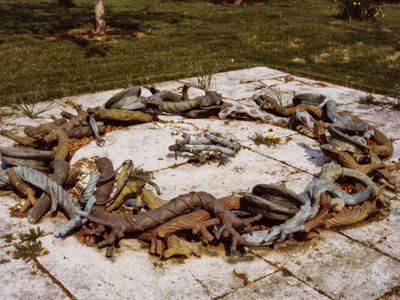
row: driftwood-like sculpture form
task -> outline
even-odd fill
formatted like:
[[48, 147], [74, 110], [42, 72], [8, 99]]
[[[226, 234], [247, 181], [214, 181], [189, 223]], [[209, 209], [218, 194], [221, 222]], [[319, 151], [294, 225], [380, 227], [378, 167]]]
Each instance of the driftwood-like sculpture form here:
[[[320, 179], [316, 179], [307, 186], [304, 192], [298, 195], [284, 189], [275, 186], [267, 185], [258, 185], [253, 188], [253, 193], [243, 198], [252, 205], [274, 213], [271, 217], [282, 218], [282, 214], [290, 217], [282, 224], [275, 226], [268, 230], [248, 233], [243, 235], [243, 239], [255, 246], [261, 246], [270, 245], [286, 239], [291, 234], [305, 230], [305, 223], [315, 218], [320, 209], [321, 198], [324, 193], [332, 196], [340, 201], [343, 208], [346, 205], [357, 205], [376, 195], [375, 185], [369, 185], [361, 191], [353, 195], [347, 193], [334, 184], [333, 180], [325, 179], [335, 175], [330, 175], [331, 169], [329, 164], [324, 166]], [[352, 177], [361, 181], [373, 182], [363, 174], [354, 170], [340, 168], [341, 176]], [[298, 210], [282, 205], [285, 201], [294, 204]], [[269, 198], [271, 194], [275, 196], [270, 200]], [[278, 198], [282, 204], [276, 203]]]
[[[77, 105], [73, 106], [76, 112], [63, 111], [60, 118], [52, 115], [52, 122], [35, 127], [25, 126], [23, 135], [3, 129], [0, 134], [14, 141], [18, 147], [0, 147], [2, 166], [0, 170], [0, 189], [14, 188], [27, 198], [20, 210], [21, 215], [26, 213], [30, 223], [38, 222], [49, 209], [53, 214], [59, 207], [69, 219], [54, 231], [55, 237], [64, 237], [83, 227], [83, 234], [88, 235], [90, 243], [107, 248], [106, 255], [112, 256], [114, 248], [122, 238], [136, 237], [150, 244], [150, 253], [166, 258], [178, 255], [200, 255], [198, 243], [191, 243], [192, 239], [208, 243], [212, 241], [228, 241], [232, 252], [239, 246], [262, 246], [271, 245], [287, 239], [292, 235], [302, 234], [306, 235], [315, 228], [347, 226], [361, 221], [378, 212], [388, 204], [382, 191], [388, 188], [396, 192], [400, 185], [390, 173], [400, 169], [400, 163], [389, 164], [382, 161], [393, 154], [393, 143], [380, 131], [371, 125], [348, 113], [338, 112], [336, 103], [319, 94], [301, 94], [294, 97], [291, 105], [283, 106], [270, 95], [255, 95], [251, 98], [259, 107], [233, 103], [223, 103], [223, 97], [214, 91], [205, 91], [204, 95], [192, 98], [188, 95], [189, 85], [184, 85], [181, 94], [149, 87], [150, 96], [142, 96], [142, 88], [135, 86], [127, 88], [110, 98], [104, 106], [85, 109]], [[260, 183], [254, 186], [252, 192], [241, 196], [230, 196], [218, 199], [206, 192], [191, 192], [180, 195], [169, 201], [160, 198], [161, 189], [148, 176], [133, 167], [133, 161], [127, 160], [115, 170], [109, 158], [101, 157], [96, 160], [96, 170], [92, 172], [85, 189], [76, 199], [65, 190], [75, 185], [79, 171], [69, 166], [71, 139], [92, 137], [99, 147], [108, 142], [102, 136], [112, 125], [151, 122], [156, 114], [179, 113], [192, 118], [215, 116], [221, 119], [232, 118], [260, 121], [279, 126], [288, 126], [315, 139], [320, 143], [321, 151], [338, 162], [325, 164], [319, 177], [312, 181], [301, 194], [296, 194], [283, 186]], [[202, 137], [185, 134], [169, 147], [169, 151], [190, 153], [201, 162], [214, 158], [223, 159], [234, 157], [241, 145], [206, 131]]]
[[116, 109], [152, 111], [156, 113], [185, 113], [185, 115], [194, 118], [202, 116], [204, 117], [214, 113], [218, 113], [220, 109], [222, 100], [222, 96], [214, 91], [205, 91], [205, 96], [199, 96], [189, 99], [188, 93], [189, 85], [184, 85], [181, 95], [168, 91], [161, 91], [153, 87], [148, 88], [152, 94], [152, 96], [141, 96], [141, 88], [136, 86], [130, 87], [118, 93], [112, 97], [106, 102], [105, 106], [106, 110], [112, 108]]
[[183, 139], [177, 139], [174, 145], [169, 146], [169, 150], [175, 152], [175, 156], [179, 152], [188, 152], [193, 154], [195, 156], [193, 158], [203, 163], [214, 158], [221, 159], [227, 159], [230, 157], [234, 157], [240, 149], [240, 145], [239, 144], [217, 136], [206, 131], [203, 138], [198, 138], [187, 134], [183, 134]]

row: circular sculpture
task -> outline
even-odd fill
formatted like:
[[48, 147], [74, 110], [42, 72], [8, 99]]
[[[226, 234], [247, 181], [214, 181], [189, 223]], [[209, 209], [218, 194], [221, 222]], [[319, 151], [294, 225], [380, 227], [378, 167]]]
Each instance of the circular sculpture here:
[[[383, 189], [397, 190], [400, 185], [390, 173], [400, 169], [400, 164], [388, 164], [382, 161], [393, 154], [393, 144], [384, 134], [371, 125], [352, 115], [338, 112], [336, 103], [319, 94], [301, 94], [293, 98], [293, 104], [284, 107], [270, 95], [257, 94], [251, 97], [259, 107], [228, 103], [222, 104], [223, 97], [214, 91], [205, 91], [204, 95], [190, 99], [187, 92], [190, 86], [184, 85], [181, 95], [168, 91], [162, 91], [150, 86], [152, 95], [148, 97], [141, 96], [141, 87], [129, 87], [110, 98], [104, 106], [85, 109], [75, 105], [76, 115], [63, 111], [60, 118], [55, 117], [53, 122], [35, 127], [25, 126], [25, 136], [19, 136], [4, 130], [1, 134], [15, 141], [18, 146], [9, 148], [0, 148], [4, 169], [0, 169], [0, 189], [14, 188], [29, 198], [20, 210], [27, 213], [28, 220], [35, 224], [49, 209], [54, 213], [60, 206], [69, 220], [54, 231], [55, 237], [63, 237], [80, 228], [89, 238], [89, 244], [107, 248], [106, 255], [112, 256], [113, 249], [123, 237], [136, 237], [150, 243], [150, 253], [165, 257], [176, 255], [200, 255], [194, 244], [174, 234], [184, 231], [190, 236], [200, 238], [205, 244], [215, 240], [228, 240], [232, 252], [240, 245], [249, 247], [272, 245], [299, 233], [306, 234], [318, 227], [336, 227], [354, 224], [385, 208], [388, 203], [384, 197]], [[101, 136], [104, 132], [139, 123], [152, 122], [159, 114], [180, 113], [188, 117], [238, 118], [242, 120], [260, 120], [265, 123], [286, 127], [290, 126], [318, 141], [322, 152], [336, 161], [324, 165], [319, 176], [309, 183], [303, 192], [297, 194], [282, 185], [257, 183], [250, 193], [216, 199], [211, 193], [190, 191], [167, 201], [159, 197], [160, 190], [148, 172], [134, 167], [131, 160], [122, 161], [117, 170], [108, 157], [100, 157], [95, 160], [96, 166], [85, 188], [79, 196], [73, 197], [65, 191], [64, 187], [76, 185], [78, 170], [70, 167], [70, 140], [93, 136], [98, 147], [102, 147], [106, 142]], [[203, 164], [216, 159], [223, 163], [241, 151], [241, 144], [209, 132], [203, 132], [203, 136], [193, 136], [185, 134], [168, 148], [178, 156], [185, 152], [192, 154], [192, 159]], [[43, 192], [36, 201], [35, 192]], [[156, 189], [156, 195], [147, 185]]]

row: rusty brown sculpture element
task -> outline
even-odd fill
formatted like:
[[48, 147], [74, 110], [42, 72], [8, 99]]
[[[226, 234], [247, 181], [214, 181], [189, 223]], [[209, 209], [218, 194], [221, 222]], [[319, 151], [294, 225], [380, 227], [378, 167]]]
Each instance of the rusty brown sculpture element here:
[[307, 104], [301, 103], [297, 105], [285, 107], [280, 105], [276, 100], [271, 97], [267, 95], [256, 95], [252, 98], [260, 107], [262, 109], [266, 111], [277, 115], [283, 117], [289, 117], [293, 115], [297, 110], [304, 110], [308, 112], [315, 118], [318, 120], [322, 119], [323, 113], [322, 109], [318, 106], [311, 104]]
[[49, 123], [50, 124], [44, 124], [37, 127], [26, 126], [24, 130], [28, 136], [37, 140], [43, 140], [45, 145], [49, 145], [56, 141], [57, 141], [57, 144], [55, 152], [55, 159], [64, 160], [68, 157], [69, 142], [69, 138], [65, 131], [59, 127], [53, 124]]
[[68, 131], [80, 126], [85, 125], [87, 125], [87, 120], [89, 116], [88, 112], [82, 109], [81, 106], [74, 105], [75, 110], [78, 112], [78, 115], [71, 115], [71, 117], [68, 121], [67, 123], [60, 127], [63, 129], [63, 130]]
[[106, 210], [111, 212], [120, 208], [123, 204], [126, 199], [131, 198], [136, 198], [140, 191], [145, 186], [145, 182], [138, 180], [131, 180], [123, 178], [130, 175], [123, 172], [120, 173], [117, 180], [117, 191], [116, 195], [112, 197], [111, 201], [107, 203], [107, 207]]
[[363, 145], [345, 134], [340, 133], [335, 129], [329, 125], [330, 138], [327, 144], [322, 144], [322, 142], [326, 142], [327, 139], [325, 134], [319, 134], [320, 142], [321, 143], [320, 148], [324, 154], [337, 160], [343, 166], [354, 169], [369, 175], [378, 175], [378, 177], [383, 177], [393, 188], [400, 188], [400, 183], [389, 173], [389, 169], [396, 170], [398, 169], [397, 163], [392, 166], [385, 165], [377, 156], [385, 156], [393, 151], [393, 147], [391, 141], [373, 127], [374, 135], [372, 138], [375, 140], [375, 134], [382, 145]]
[[110, 213], [97, 209], [88, 217], [91, 222], [111, 229], [110, 233], [103, 232], [104, 240], [98, 243], [98, 247], [112, 246], [127, 233], [133, 233], [142, 231], [153, 228], [158, 225], [162, 224], [173, 218], [182, 214], [190, 209], [201, 207], [214, 215], [220, 220], [222, 224], [216, 235], [217, 238], [224, 237], [231, 237], [231, 249], [235, 250], [238, 243], [244, 243], [238, 232], [240, 230], [261, 218], [261, 214], [250, 218], [241, 219], [237, 217], [230, 211], [228, 207], [206, 192], [193, 192], [176, 197], [163, 206], [154, 210], [134, 215], [122, 215]]
[[322, 193], [320, 199], [320, 203], [321, 207], [319, 212], [314, 218], [310, 220], [305, 222], [304, 227], [304, 231], [305, 233], [309, 232], [314, 229], [322, 226], [325, 224], [325, 220], [329, 217], [329, 213], [331, 208], [331, 202], [328, 197], [326, 193]]
[[[202, 240], [206, 243], [211, 242], [215, 237], [206, 229], [210, 226], [219, 224], [220, 220], [217, 218], [212, 218], [210, 213], [203, 209], [199, 209], [192, 212], [178, 216], [164, 223], [159, 226], [142, 233], [138, 236], [140, 239], [151, 242], [150, 253], [160, 256], [164, 253], [165, 247], [164, 241], [178, 231], [189, 230], [194, 234], [200, 234]], [[221, 198], [217, 200], [225, 204], [230, 210], [239, 209], [241, 208], [240, 197], [230, 196], [228, 197]], [[170, 256], [172, 251], [170, 251], [168, 256]]]
[[[33, 206], [28, 212], [27, 216], [29, 223], [37, 223], [42, 217], [50, 208], [51, 204], [51, 197], [47, 193], [43, 193]], [[61, 185], [68, 181], [68, 174], [71, 178], [71, 172], [69, 172], [69, 163], [63, 160], [55, 160], [53, 163], [54, 173], [50, 177], [57, 183]]]
[[346, 152], [338, 152], [338, 160], [343, 166], [355, 169], [368, 175], [376, 175], [383, 178], [395, 189], [400, 189], [400, 182], [393, 176], [389, 173], [395, 171], [400, 170], [400, 164], [398, 163], [387, 165], [383, 163], [378, 159], [373, 159], [374, 154], [370, 154], [371, 162], [366, 164], [361, 164], [356, 161], [353, 156]]
[[93, 113], [96, 120], [122, 121], [123, 122], [133, 122], [142, 123], [151, 122], [154, 118], [149, 114], [139, 111], [132, 111], [120, 109], [98, 109], [96, 110], [87, 110], [91, 113]]
[[221, 95], [215, 92], [211, 91], [206, 91], [205, 96], [199, 96], [189, 100], [177, 102], [162, 102], [158, 107], [159, 111], [170, 113], [174, 113], [188, 111], [199, 108], [220, 105], [222, 99]]
[[130, 159], [123, 162], [120, 168], [121, 169], [118, 175], [116, 185], [116, 191], [111, 197], [107, 205], [106, 211], [112, 211], [116, 210], [122, 206], [125, 200], [132, 198], [136, 199], [137, 205], [141, 206], [142, 199], [146, 204], [149, 209], [154, 209], [166, 203], [166, 202], [152, 193], [151, 191], [144, 188], [147, 183], [151, 184], [156, 190], [159, 195], [160, 193], [159, 187], [147, 177], [136, 174], [137, 169], [133, 168], [133, 163]]
[[8, 175], [11, 185], [15, 187], [19, 192], [28, 197], [24, 204], [21, 208], [19, 213], [24, 213], [28, 210], [31, 205], [35, 204], [36, 200], [35, 195], [35, 191], [27, 184], [19, 178], [14, 169], [11, 168], [6, 170], [6, 174]]
[[27, 146], [34, 148], [38, 145], [36, 145], [36, 140], [30, 137], [26, 136], [20, 136], [16, 134], [15, 134], [10, 130], [2, 130], [1, 129], [0, 134], [14, 141], [15, 142], [20, 145]]
[[[78, 138], [89, 137], [93, 136], [93, 132], [90, 126], [81, 126], [71, 129], [66, 131], [66, 132], [70, 139], [71, 138]], [[105, 132], [105, 127], [103, 126], [99, 126], [98, 128], [99, 134], [104, 134]]]
[[[373, 132], [371, 139], [367, 141], [367, 145], [363, 146], [362, 148], [371, 150], [375, 154], [380, 158], [385, 158], [390, 157], [393, 153], [393, 145], [392, 141], [376, 128], [370, 124], [368, 124], [368, 130]], [[359, 144], [350, 136], [341, 132], [341, 131], [335, 128], [334, 129], [334, 124], [327, 127], [330, 133], [335, 135], [335, 137], [340, 139], [344, 142], [350, 143], [354, 145]], [[352, 120], [359, 123], [364, 122], [360, 118], [356, 116], [350, 115]], [[323, 130], [319, 129], [319, 132]], [[320, 126], [320, 124], [317, 125]]]
[[208, 242], [212, 241], [214, 237], [207, 229], [210, 225], [215, 225], [220, 223], [219, 219], [215, 218], [211, 219], [211, 216], [209, 212], [205, 210], [200, 209], [193, 212], [176, 217], [159, 226], [142, 233], [138, 237], [143, 240], [151, 242], [151, 244], [149, 253], [161, 256], [165, 250], [165, 240], [176, 232], [184, 230], [192, 230], [193, 235], [199, 233], [202, 237], [203, 241]]
[[49, 151], [37, 150], [27, 147], [0, 147], [0, 153], [2, 158], [2, 162], [6, 163], [10, 165], [15, 165], [28, 166], [36, 169], [40, 171], [47, 171], [50, 163], [53, 159], [55, 154], [53, 151]]
[[373, 139], [376, 143], [376, 145], [372, 144], [373, 145], [369, 145], [370, 150], [375, 153], [381, 158], [386, 158], [390, 157], [393, 153], [393, 144], [391, 140], [387, 137], [380, 131], [373, 126], [369, 124], [369, 128], [374, 131], [373, 138]]
[[367, 201], [358, 206], [350, 209], [345, 209], [335, 214], [331, 217], [325, 220], [324, 222], [327, 228], [345, 226], [357, 223], [365, 219], [374, 213], [378, 212], [375, 202]]
[[96, 160], [96, 165], [100, 174], [99, 180], [100, 186], [98, 186], [95, 193], [96, 201], [96, 205], [101, 206], [107, 204], [110, 199], [110, 195], [111, 195], [114, 183], [115, 177], [115, 172], [113, 168], [112, 162], [106, 157], [102, 157]]
[[59, 128], [54, 128], [43, 138], [44, 142], [48, 145], [55, 141], [57, 141], [57, 145], [55, 151], [55, 159], [58, 160], [64, 160], [67, 158], [69, 151], [69, 138], [66, 132], [63, 130]]
[[190, 242], [186, 240], [175, 235], [171, 235], [166, 239], [167, 245], [167, 249], [162, 253], [161, 258], [166, 259], [176, 256], [183, 257], [189, 257], [193, 254], [198, 257], [202, 256], [200, 250], [201, 242]]
[[[391, 140], [379, 130], [374, 126], [370, 124], [368, 124], [368, 130], [373, 131], [372, 139], [370, 140], [373, 142], [368, 144], [370, 150], [374, 152], [376, 154], [381, 158], [386, 158], [390, 157], [393, 153], [393, 144]], [[338, 114], [343, 116], [345, 115], [350, 116], [353, 122], [363, 122], [363, 120], [357, 116], [351, 114], [346, 112], [342, 112]]]
[[2, 155], [2, 162], [7, 164], [9, 165], [16, 166], [20, 165], [21, 166], [25, 166], [33, 168], [39, 171], [42, 171], [47, 172], [49, 169], [49, 163], [44, 161], [39, 160], [35, 160], [23, 158], [18, 158]]
[[25, 147], [0, 147], [0, 154], [3, 156], [7, 156], [19, 158], [33, 159], [37, 159], [46, 161], [50, 161], [53, 160], [55, 154], [53, 151], [37, 150], [31, 148]]
[[153, 87], [146, 87], [151, 91], [153, 95], [148, 97], [141, 96], [141, 88], [137, 86], [127, 88], [111, 97], [105, 104], [105, 109], [144, 110], [171, 113], [177, 113], [186, 112], [185, 116], [192, 117], [215, 115], [219, 112], [222, 96], [214, 91], [205, 91], [205, 96], [198, 96], [190, 100], [187, 91], [190, 85], [184, 84], [182, 91], [182, 95], [179, 95], [170, 91], [161, 91]]
[[157, 195], [150, 190], [146, 188], [142, 188], [140, 191], [141, 193], [137, 195], [136, 199], [139, 205], [142, 200], [150, 210], [153, 210], [159, 207], [160, 207], [168, 202]]

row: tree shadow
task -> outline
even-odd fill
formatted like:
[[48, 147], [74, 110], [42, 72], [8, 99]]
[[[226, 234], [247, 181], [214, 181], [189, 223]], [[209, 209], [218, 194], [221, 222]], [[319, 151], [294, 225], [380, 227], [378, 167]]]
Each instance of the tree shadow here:
[[163, 23], [173, 25], [179, 24], [185, 19], [198, 19], [198, 18], [180, 13], [171, 11], [152, 11], [152, 6], [148, 5], [142, 9], [129, 11], [116, 11], [111, 8], [109, 12], [109, 16], [108, 23], [111, 26], [122, 29], [141, 30], [140, 24], [149, 23]]
[[70, 29], [81, 26], [81, 25], [93, 22], [93, 8], [89, 5], [73, 8], [60, 7], [55, 0], [54, 2], [32, 3], [9, 3], [0, 6], [0, 32], [6, 34], [35, 34], [44, 35], [54, 33], [60, 30]]
[[[6, 35], [21, 34], [49, 35], [58, 33], [58, 32], [81, 27], [88, 24], [94, 24], [94, 4], [87, 3], [74, 7], [64, 7], [59, 5], [57, 1], [52, 2], [22, 3], [8, 3], [0, 6], [0, 32]], [[184, 19], [196, 19], [200, 20], [200, 18], [195, 16], [173, 11], [164, 11], [155, 4], [147, 5], [141, 9], [127, 8], [123, 10], [118, 6], [111, 6], [106, 7], [106, 25], [115, 28], [136, 31], [141, 31], [141, 24], [152, 24], [163, 23], [172, 25], [181, 23]], [[207, 21], [202, 18], [201, 21]]]

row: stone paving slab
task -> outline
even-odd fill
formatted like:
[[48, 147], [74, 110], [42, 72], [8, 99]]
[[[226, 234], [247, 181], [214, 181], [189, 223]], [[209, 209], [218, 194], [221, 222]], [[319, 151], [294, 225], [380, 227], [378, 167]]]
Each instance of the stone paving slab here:
[[[113, 259], [104, 258], [105, 251], [85, 246], [74, 236], [64, 239], [56, 239], [51, 234], [55, 227], [65, 221], [65, 217], [47, 218], [39, 224], [48, 234], [40, 239], [50, 254], [37, 258], [45, 271], [29, 276], [34, 265], [12, 259], [10, 255], [13, 245], [0, 238], [0, 259], [4, 256], [10, 261], [0, 265], [0, 283], [7, 282], [0, 292], [0, 299], [38, 298], [44, 295], [56, 299], [68, 298], [123, 299], [243, 299], [340, 299], [373, 299], [395, 290], [400, 285], [399, 246], [398, 197], [388, 218], [345, 230], [341, 233], [324, 231], [316, 240], [294, 244], [290, 242], [281, 244], [272, 249], [255, 250], [230, 257], [226, 256], [223, 245], [205, 247], [201, 258], [161, 260], [148, 254], [148, 245], [133, 239], [123, 240]], [[155, 180], [163, 192], [162, 197], [168, 199], [191, 190], [206, 190], [218, 196], [250, 191], [255, 184], [284, 182], [287, 187], [298, 193], [319, 173], [321, 165], [326, 161], [314, 141], [289, 130], [255, 122], [212, 120], [194, 120], [165, 114], [156, 122], [134, 126], [107, 134], [105, 147], [101, 148], [92, 143], [80, 149], [73, 158], [73, 162], [95, 155], [107, 155], [117, 167], [124, 159], [132, 159], [137, 166], [154, 172]], [[288, 103], [295, 92], [319, 92], [338, 102], [340, 110], [349, 110], [376, 125], [395, 140], [393, 161], [400, 158], [399, 111], [389, 110], [373, 105], [353, 104], [368, 93], [295, 76], [265, 67], [248, 69], [216, 74], [214, 86], [227, 100], [251, 103], [248, 99], [255, 93], [264, 92], [269, 85], [281, 94], [284, 103]], [[177, 159], [167, 148], [184, 133], [199, 134], [205, 129], [236, 140], [244, 147], [227, 165], [218, 166], [217, 162], [200, 166], [188, 163], [189, 156], [179, 155]], [[50, 121], [50, 116], [63, 110], [74, 111], [68, 104], [72, 101], [85, 107], [101, 105], [118, 90], [58, 99], [40, 119], [30, 120], [7, 108], [0, 108], [0, 112], [9, 111], [11, 116], [2, 119], [1, 124], [5, 129], [21, 130], [21, 125], [45, 123]], [[12, 232], [16, 234], [37, 226], [29, 225], [25, 219], [9, 218], [9, 208], [18, 203], [14, 196], [0, 196], [0, 237]], [[281, 138], [282, 142], [275, 147], [254, 144], [251, 139], [257, 132]], [[195, 82], [194, 78], [156, 84], [159, 89], [171, 89], [178, 93], [183, 82]], [[12, 145], [11, 140], [0, 137], [0, 146]], [[12, 278], [18, 276], [19, 293], [15, 291]], [[202, 94], [198, 89], [189, 89], [191, 96]], [[388, 97], [374, 95], [378, 100], [391, 101]], [[35, 285], [34, 293], [25, 289]], [[37, 107], [45, 107], [49, 103], [39, 103]]]
[[[317, 143], [313, 139], [308, 138], [288, 129], [280, 128], [267, 124], [261, 124], [256, 122], [238, 121], [206, 120], [193, 120], [187, 119], [182, 122], [192, 124], [199, 129], [218, 133], [227, 138], [234, 139], [242, 145], [256, 152], [311, 174], [319, 173], [321, 166], [329, 160], [321, 152]], [[263, 136], [271, 135], [275, 138], [281, 139], [277, 146], [256, 145], [253, 140], [257, 133]]]
[[344, 230], [342, 232], [353, 239], [361, 242], [368, 246], [372, 246], [382, 252], [393, 257], [399, 261], [400, 261], [400, 234], [392, 234], [400, 231], [400, 202], [395, 200], [392, 204], [389, 216], [379, 221], [369, 223], [362, 226]]
[[133, 159], [136, 167], [140, 167], [146, 170], [151, 171], [168, 168], [187, 161], [188, 159], [180, 156], [176, 159], [172, 152], [168, 151], [168, 146], [174, 144], [178, 134], [169, 126], [158, 122], [154, 122], [135, 126], [113, 132], [105, 136], [105, 145], [101, 148], [93, 141], [88, 145], [78, 150], [70, 162], [73, 164], [84, 158], [90, 158], [95, 153], [99, 156], [109, 157], [112, 161], [114, 166], [119, 166], [126, 159]]
[[[0, 249], [4, 247], [10, 246], [10, 244], [15, 244], [18, 240], [18, 234], [22, 233], [26, 233], [29, 229], [33, 228], [37, 228], [38, 226], [48, 234], [53, 232], [57, 225], [66, 220], [66, 218], [61, 216], [57, 218], [47, 218], [43, 219], [40, 225], [30, 224], [26, 218], [10, 217], [10, 209], [16, 205], [16, 203], [20, 202], [20, 199], [14, 195], [10, 196], [1, 196], [0, 209], [0, 217], [1, 221], [0, 232]], [[11, 242], [6, 242], [7, 238], [3, 238], [12, 235], [13, 238]]]
[[7, 248], [6, 249], [2, 248], [0, 251], [0, 276], [0, 299], [27, 299], [31, 300], [38, 299], [70, 299], [61, 288], [52, 282], [50, 278], [30, 262], [26, 262], [19, 260], [12, 259], [12, 250]]
[[172, 299], [206, 299], [210, 298], [201, 284], [193, 278], [187, 264], [164, 264], [157, 258], [150, 257], [146, 250], [142, 249], [139, 243], [132, 240], [122, 243], [122, 249], [116, 253], [116, 258], [112, 260], [105, 257], [104, 252], [97, 249], [88, 247], [78, 242], [73, 238], [68, 238], [64, 240], [49, 236], [42, 239], [43, 245], [49, 250], [49, 254], [39, 258], [40, 263], [56, 277], [79, 299], [159, 299], [163, 298]]
[[[218, 163], [213, 163], [201, 165], [186, 164], [175, 168], [172, 172], [168, 169], [154, 173], [155, 181], [160, 187], [163, 192], [162, 196], [168, 198], [193, 190], [206, 190], [217, 197], [222, 197], [230, 193], [250, 192], [253, 186], [260, 183], [279, 183], [283, 181], [290, 182], [292, 177], [298, 173], [298, 170], [245, 149], [239, 152], [235, 157], [230, 159], [230, 162], [225, 165], [218, 166]], [[306, 180], [312, 180], [312, 176], [304, 173], [301, 176]], [[172, 181], [180, 184], [171, 184]]]
[[258, 145], [249, 142], [249, 147], [256, 152], [264, 155], [285, 164], [310, 174], [317, 175], [320, 173], [321, 168], [325, 163], [330, 161], [330, 159], [324, 156], [320, 150], [319, 152], [319, 146], [314, 140], [298, 135], [294, 135], [287, 139], [283, 138], [281, 142], [272, 149], [269, 147], [262, 144]]
[[386, 108], [374, 105], [370, 105], [353, 103], [345, 106], [341, 106], [340, 109], [342, 111], [350, 112], [358, 116], [362, 116], [362, 119], [373, 124], [380, 130], [385, 133], [388, 137], [394, 140], [400, 140], [400, 111], [390, 108]]
[[188, 266], [191, 270], [191, 274], [204, 286], [208, 294], [213, 298], [221, 297], [254, 282], [275, 272], [276, 268], [261, 259], [250, 254], [251, 255], [244, 256], [237, 258], [222, 257], [221, 255], [215, 256], [207, 256], [203, 255], [200, 259], [193, 260], [193, 259], [187, 262]]
[[222, 298], [228, 300], [245, 299], [249, 300], [268, 299], [280, 300], [283, 299], [319, 299], [324, 300], [329, 298], [319, 293], [296, 278], [282, 272], [278, 272], [258, 281], [254, 284], [238, 290], [234, 293]]
[[257, 250], [256, 253], [260, 255], [269, 262], [276, 266], [280, 266], [285, 268], [295, 276], [326, 295], [334, 299], [375, 299], [400, 284], [400, 262], [352, 240], [338, 233], [326, 231], [323, 231], [318, 239], [291, 245], [278, 245], [274, 250]]

